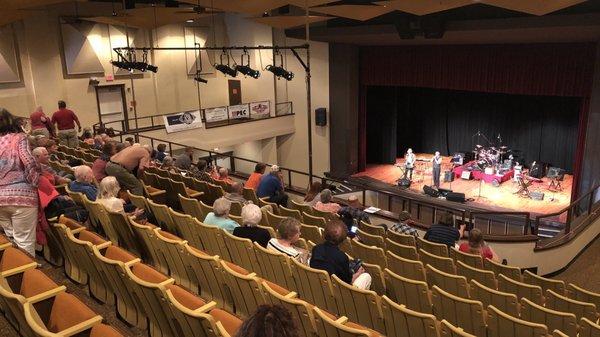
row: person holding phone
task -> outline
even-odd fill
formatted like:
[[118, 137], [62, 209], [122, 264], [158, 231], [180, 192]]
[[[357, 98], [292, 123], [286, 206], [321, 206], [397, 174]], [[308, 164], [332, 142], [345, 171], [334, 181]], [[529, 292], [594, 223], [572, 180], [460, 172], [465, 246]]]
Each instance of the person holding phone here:
[[446, 212], [439, 217], [438, 223], [431, 226], [429, 230], [425, 233], [424, 239], [435, 243], [446, 244], [449, 248], [454, 247], [457, 241], [463, 236], [466, 226], [465, 224], [460, 225], [460, 228], [458, 229], [454, 227], [454, 219], [452, 213]]
[[325, 241], [315, 246], [312, 251], [312, 256], [310, 262], [310, 267], [317, 269], [324, 270], [330, 275], [335, 275], [343, 281], [358, 288], [368, 290], [371, 285], [372, 279], [371, 275], [367, 273], [362, 265], [360, 260], [356, 260], [351, 263], [348, 257], [344, 252], [340, 250], [339, 245], [346, 240], [348, 233], [348, 228], [341, 220], [331, 220], [325, 225], [324, 237]]

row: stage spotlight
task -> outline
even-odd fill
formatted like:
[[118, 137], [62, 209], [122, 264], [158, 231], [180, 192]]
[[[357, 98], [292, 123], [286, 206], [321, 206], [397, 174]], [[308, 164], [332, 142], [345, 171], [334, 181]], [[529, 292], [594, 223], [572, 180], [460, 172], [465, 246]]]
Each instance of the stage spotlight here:
[[233, 69], [228, 65], [224, 64], [216, 64], [215, 62], [214, 67], [215, 69], [221, 72], [226, 75], [228, 75], [232, 77], [236, 77], [237, 75], [237, 70]]
[[[241, 56], [241, 65], [236, 65], [235, 64], [234, 69], [239, 72], [246, 76], [249, 76], [256, 79], [260, 77], [260, 72], [257, 70], [251, 68], [250, 65], [250, 57], [246, 49], [245, 48]], [[246, 56], [248, 62], [244, 62]]]
[[157, 73], [158, 69], [158, 67], [154, 65], [148, 64], [146, 64], [146, 68], [149, 72], [150, 71], [154, 73]]
[[133, 69], [133, 65], [131, 62], [125, 61], [111, 61], [111, 64], [114, 66], [131, 72]]
[[205, 83], [205, 85], [208, 81], [205, 79], [199, 76], [201, 75], [197, 74], [194, 78], [194, 80], [201, 83]]
[[273, 65], [268, 65], [265, 69], [268, 71], [272, 72], [273, 74], [279, 78], [283, 78], [287, 80], [287, 81], [291, 81], [292, 80], [294, 76], [293, 72], [290, 72], [279, 66]]

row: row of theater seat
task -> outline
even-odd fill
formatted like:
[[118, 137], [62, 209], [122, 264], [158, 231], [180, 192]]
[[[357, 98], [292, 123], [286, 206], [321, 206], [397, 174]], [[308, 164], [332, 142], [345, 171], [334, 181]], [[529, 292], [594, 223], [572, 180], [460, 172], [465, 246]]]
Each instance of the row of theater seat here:
[[97, 314], [72, 294], [67, 293], [65, 285], [59, 285], [38, 268], [38, 264], [25, 253], [14, 247], [4, 236], [0, 236], [0, 307], [6, 318], [22, 336], [29, 337], [41, 336], [45, 337], [58, 336], [120, 337], [124, 335], [109, 326], [102, 323], [103, 317]]

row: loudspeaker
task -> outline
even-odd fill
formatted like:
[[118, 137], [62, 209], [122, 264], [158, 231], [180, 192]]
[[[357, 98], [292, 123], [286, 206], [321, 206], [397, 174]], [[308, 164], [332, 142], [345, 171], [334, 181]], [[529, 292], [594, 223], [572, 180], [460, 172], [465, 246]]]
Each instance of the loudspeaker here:
[[453, 171], [445, 171], [444, 174], [444, 182], [450, 182], [454, 181], [454, 175]]
[[438, 191], [429, 186], [425, 185], [423, 187], [423, 192], [427, 195], [437, 198], [440, 195]]
[[315, 122], [317, 126], [325, 126], [327, 125], [327, 121], [326, 108], [319, 108], [315, 110]]
[[403, 187], [407, 188], [410, 187], [411, 183], [412, 182], [408, 179], [404, 178], [398, 180], [398, 185], [399, 187]]
[[550, 167], [548, 170], [547, 177], [550, 178], [555, 178], [558, 180], [562, 181], [564, 178], [565, 170], [560, 168], [554, 167]]
[[545, 194], [543, 192], [533, 191], [529, 193], [531, 194], [530, 195], [533, 200], [537, 200], [541, 201], [545, 199], [544, 198]]
[[466, 170], [461, 173], [461, 179], [468, 180], [472, 179], [471, 178], [471, 171], [468, 171]]
[[530, 176], [540, 179], [544, 176], [546, 171], [547, 171], [549, 165], [547, 163], [543, 163], [535, 162], [537, 163], [531, 165], [529, 173]]
[[450, 201], [459, 202], [463, 203], [466, 202], [465, 195], [464, 193], [449, 192], [446, 197], [446, 200]]

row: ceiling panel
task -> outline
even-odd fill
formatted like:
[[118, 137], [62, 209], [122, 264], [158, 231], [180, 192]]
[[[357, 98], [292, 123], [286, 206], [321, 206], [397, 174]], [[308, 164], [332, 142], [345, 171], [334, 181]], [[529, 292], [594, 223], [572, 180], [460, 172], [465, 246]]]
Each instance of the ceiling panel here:
[[287, 16], [276, 16], [262, 17], [248, 18], [254, 21], [260, 23], [276, 28], [283, 29], [291, 28], [303, 25], [307, 22], [312, 23], [324, 21], [331, 19], [331, 17], [321, 16]]
[[189, 8], [146, 7], [134, 8], [136, 9], [122, 10], [118, 11], [116, 16], [109, 16], [82, 18], [84, 20], [108, 24], [115, 25], [126, 25], [138, 28], [151, 29], [165, 25], [179, 23], [192, 19], [210, 16], [212, 14], [200, 14], [192, 12]]
[[314, 7], [310, 9], [310, 11], [342, 17], [361, 21], [365, 21], [384, 14], [394, 11], [395, 9], [389, 6], [365, 5], [333, 5], [335, 6], [318, 7]]
[[[4, 12], [5, 9], [20, 9], [40, 7], [48, 5], [59, 4], [57, 3], [73, 2], [73, 0], [14, 0], [0, 0], [0, 11]], [[81, 2], [84, 0], [76, 0]]]
[[0, 26], [3, 26], [9, 24], [13, 22], [19, 21], [35, 13], [30, 11], [14, 10], [1, 10], [0, 13]]
[[318, 6], [338, 1], [336, 0], [288, 0], [287, 3], [293, 5], [303, 8], [309, 7]]
[[251, 14], [256, 14], [287, 5], [290, 0], [179, 0], [181, 2], [199, 6], [218, 9], [229, 12], [235, 12]]
[[[474, 0], [394, 0], [392, 1], [380, 1], [375, 3], [379, 5], [388, 7], [408, 13], [419, 15], [425, 15], [464, 6], [479, 2]], [[530, 0], [515, 0], [525, 2]]]
[[516, 11], [522, 12], [535, 15], [543, 15], [568, 7], [587, 1], [585, 0], [480, 0], [481, 3]]

